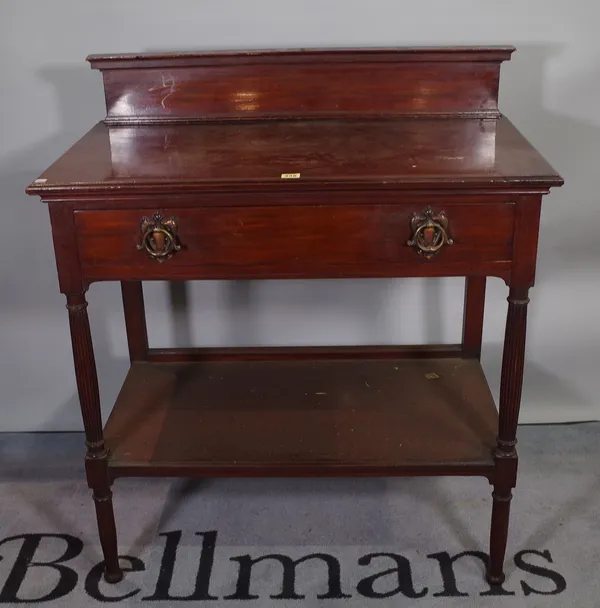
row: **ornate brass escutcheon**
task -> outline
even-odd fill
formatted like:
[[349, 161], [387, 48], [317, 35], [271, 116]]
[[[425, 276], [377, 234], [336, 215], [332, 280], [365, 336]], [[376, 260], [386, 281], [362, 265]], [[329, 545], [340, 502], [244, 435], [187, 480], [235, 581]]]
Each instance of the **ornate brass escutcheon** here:
[[171, 257], [175, 252], [180, 250], [182, 246], [178, 243], [176, 219], [172, 218], [165, 220], [161, 213], [157, 212], [151, 218], [145, 217], [142, 218], [140, 227], [142, 235], [141, 242], [137, 247], [138, 250], [145, 250], [151, 258], [161, 262]]
[[448, 219], [444, 211], [434, 212], [431, 207], [427, 207], [422, 214], [414, 213], [411, 219], [411, 226], [413, 233], [411, 239], [407, 241], [407, 245], [415, 248], [419, 254], [429, 259], [441, 250], [444, 245], [452, 245], [453, 241], [448, 235]]

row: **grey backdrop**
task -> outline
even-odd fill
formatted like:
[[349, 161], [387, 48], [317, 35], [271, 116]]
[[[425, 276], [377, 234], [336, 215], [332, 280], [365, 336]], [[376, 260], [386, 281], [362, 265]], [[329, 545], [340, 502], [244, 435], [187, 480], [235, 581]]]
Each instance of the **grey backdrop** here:
[[[596, 208], [595, 180], [600, 176], [600, 38], [596, 30], [600, 12], [594, 0], [469, 0], [405, 2], [390, 0], [299, 0], [295, 2], [212, 0], [132, 1], [0, 0], [0, 280], [0, 431], [80, 429], [64, 299], [58, 291], [47, 211], [38, 199], [24, 195], [24, 187], [104, 114], [101, 78], [83, 61], [88, 53], [171, 50], [277, 48], [309, 46], [380, 46], [438, 44], [515, 44], [519, 50], [502, 70], [500, 107], [564, 176], [568, 185], [545, 198], [540, 245], [538, 279], [532, 297], [522, 422], [600, 419], [600, 398], [597, 393], [600, 326], [596, 312], [600, 291], [600, 217]], [[376, 343], [457, 340], [461, 333], [462, 279], [421, 281], [412, 279], [391, 281], [200, 283], [169, 289], [165, 284], [146, 284], [147, 304], [152, 344], [223, 344]], [[105, 411], [110, 408], [127, 368], [119, 288], [113, 284], [94, 284], [88, 293]], [[507, 288], [498, 278], [489, 280], [483, 364], [497, 394]]]

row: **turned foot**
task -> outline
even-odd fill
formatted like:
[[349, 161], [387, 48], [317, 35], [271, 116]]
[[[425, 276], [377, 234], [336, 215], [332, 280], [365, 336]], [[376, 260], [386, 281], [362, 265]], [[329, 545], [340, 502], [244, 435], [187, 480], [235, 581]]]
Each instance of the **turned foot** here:
[[503, 584], [505, 580], [505, 574], [503, 573], [497, 574], [492, 574], [489, 570], [486, 574], [486, 579], [488, 583], [492, 586], [498, 586]]
[[104, 579], [107, 583], [111, 584], [115, 584], [121, 581], [124, 575], [122, 570], [120, 568], [119, 570], [113, 571], [105, 570], [104, 575]]
[[486, 576], [487, 580], [490, 585], [500, 585], [505, 581], [504, 568], [504, 561], [507, 542], [509, 519], [510, 504], [512, 496], [510, 488], [496, 488], [493, 494], [493, 498], [492, 519], [490, 541], [490, 557]]
[[109, 583], [116, 583], [122, 580], [123, 574], [119, 562], [116, 531], [112, 501], [112, 493], [107, 485], [103, 487], [94, 489], [93, 494], [98, 524], [99, 534], [101, 544], [104, 558], [104, 579]]

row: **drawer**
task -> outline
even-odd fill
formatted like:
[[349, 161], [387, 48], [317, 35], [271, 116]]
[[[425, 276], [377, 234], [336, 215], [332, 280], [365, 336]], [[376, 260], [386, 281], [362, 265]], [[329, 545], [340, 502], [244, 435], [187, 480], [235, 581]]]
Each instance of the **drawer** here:
[[509, 203], [446, 203], [417, 204], [388, 204], [253, 206], [75, 211], [75, 218], [80, 260], [84, 274], [90, 280], [118, 278], [229, 278], [371, 276], [442, 276], [493, 271], [501, 266], [505, 268], [511, 259], [515, 204]]

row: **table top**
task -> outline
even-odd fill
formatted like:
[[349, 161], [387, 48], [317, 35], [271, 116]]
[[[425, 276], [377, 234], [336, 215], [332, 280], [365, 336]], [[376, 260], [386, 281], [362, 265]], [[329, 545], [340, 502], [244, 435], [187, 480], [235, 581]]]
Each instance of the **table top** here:
[[[29, 194], [52, 195], [74, 195], [99, 192], [130, 193], [152, 190], [167, 191], [185, 191], [239, 188], [293, 189], [386, 188], [506, 187], [525, 186], [539, 188], [561, 185], [563, 180], [505, 116], [498, 119], [422, 117], [402, 117], [381, 119], [345, 119], [230, 121], [178, 124], [115, 126], [98, 123], [34, 182], [27, 190]], [[296, 179], [282, 178], [282, 174], [300, 174]]]

